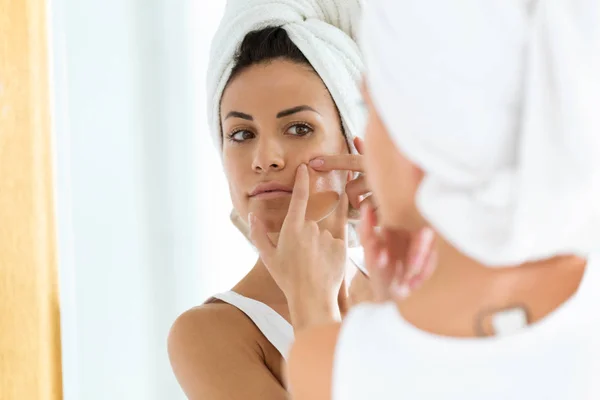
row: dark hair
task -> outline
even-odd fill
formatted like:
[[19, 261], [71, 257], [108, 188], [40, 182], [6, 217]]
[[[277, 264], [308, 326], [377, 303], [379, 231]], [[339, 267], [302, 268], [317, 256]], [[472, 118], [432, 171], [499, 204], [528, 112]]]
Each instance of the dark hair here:
[[299, 64], [303, 64], [312, 69], [310, 62], [292, 41], [286, 31], [280, 27], [268, 27], [263, 29], [250, 32], [245, 36], [235, 57], [235, 65], [230, 76], [230, 80], [247, 67], [257, 64], [265, 63], [277, 59], [285, 59]]

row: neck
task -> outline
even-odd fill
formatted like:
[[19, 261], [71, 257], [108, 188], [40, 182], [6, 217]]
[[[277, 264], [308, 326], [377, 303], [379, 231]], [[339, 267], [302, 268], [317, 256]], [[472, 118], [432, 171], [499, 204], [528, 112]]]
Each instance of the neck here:
[[[443, 239], [438, 239], [436, 246], [438, 262], [435, 272], [427, 282], [406, 300], [399, 304], [400, 310], [407, 320], [423, 330], [449, 336], [474, 336], [483, 329], [477, 326], [483, 313], [494, 312], [515, 307], [525, 308], [529, 318], [529, 323], [541, 319], [573, 295], [577, 289], [585, 268], [586, 260], [573, 256], [555, 257], [551, 259], [505, 268], [489, 268], [463, 254]], [[493, 335], [493, 329], [489, 326], [484, 326], [483, 330]]]
[[[261, 258], [259, 257], [251, 271], [245, 279], [247, 286], [257, 289], [253, 292], [257, 295], [261, 293], [260, 297], [267, 303], [272, 303], [287, 304], [287, 300], [284, 293], [279, 287]], [[339, 293], [340, 301], [348, 296], [348, 291], [349, 283], [356, 275], [359, 271], [357, 267], [349, 260], [346, 265], [346, 278], [343, 283]]]

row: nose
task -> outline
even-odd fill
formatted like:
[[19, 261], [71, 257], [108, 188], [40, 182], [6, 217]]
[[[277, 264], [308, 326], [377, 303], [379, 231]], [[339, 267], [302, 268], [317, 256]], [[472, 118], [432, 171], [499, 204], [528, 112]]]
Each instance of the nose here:
[[283, 149], [276, 139], [272, 138], [265, 138], [264, 136], [258, 140], [258, 142], [255, 151], [252, 167], [255, 172], [265, 172], [282, 170], [285, 166], [284, 155]]

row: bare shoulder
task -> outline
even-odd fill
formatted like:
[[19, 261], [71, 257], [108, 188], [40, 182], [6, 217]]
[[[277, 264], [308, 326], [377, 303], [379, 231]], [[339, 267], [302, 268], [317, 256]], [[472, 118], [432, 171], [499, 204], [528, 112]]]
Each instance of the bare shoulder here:
[[244, 314], [234, 307], [225, 303], [210, 303], [189, 309], [178, 317], [173, 324], [169, 336], [169, 351], [178, 349], [179, 345], [185, 345], [186, 352], [195, 347], [216, 346], [222, 344], [228, 347], [235, 346], [253, 346], [260, 334], [257, 329]]
[[314, 400], [329, 400], [331, 396], [331, 390], [335, 349], [340, 330], [340, 324], [331, 324], [312, 328], [299, 333], [290, 353], [288, 369], [290, 385], [294, 399], [301, 400], [309, 399]]
[[174, 323], [169, 334], [168, 343], [168, 352], [173, 370], [187, 397], [191, 399], [200, 398], [223, 399], [236, 398], [247, 390], [259, 392], [284, 390], [276, 379], [271, 373], [265, 364], [264, 350], [261, 342], [265, 339], [254, 324], [242, 313], [233, 306], [223, 303], [210, 303], [190, 309], [179, 316]]

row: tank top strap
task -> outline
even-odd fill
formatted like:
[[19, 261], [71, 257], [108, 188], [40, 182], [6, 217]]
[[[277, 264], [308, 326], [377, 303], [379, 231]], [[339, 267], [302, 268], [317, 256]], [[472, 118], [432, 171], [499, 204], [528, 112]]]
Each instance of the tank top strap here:
[[212, 296], [237, 308], [249, 317], [261, 332], [279, 352], [283, 358], [287, 360], [288, 353], [294, 339], [294, 334], [293, 327], [283, 317], [270, 307], [263, 303], [258, 301], [241, 295], [233, 291], [229, 291]]

